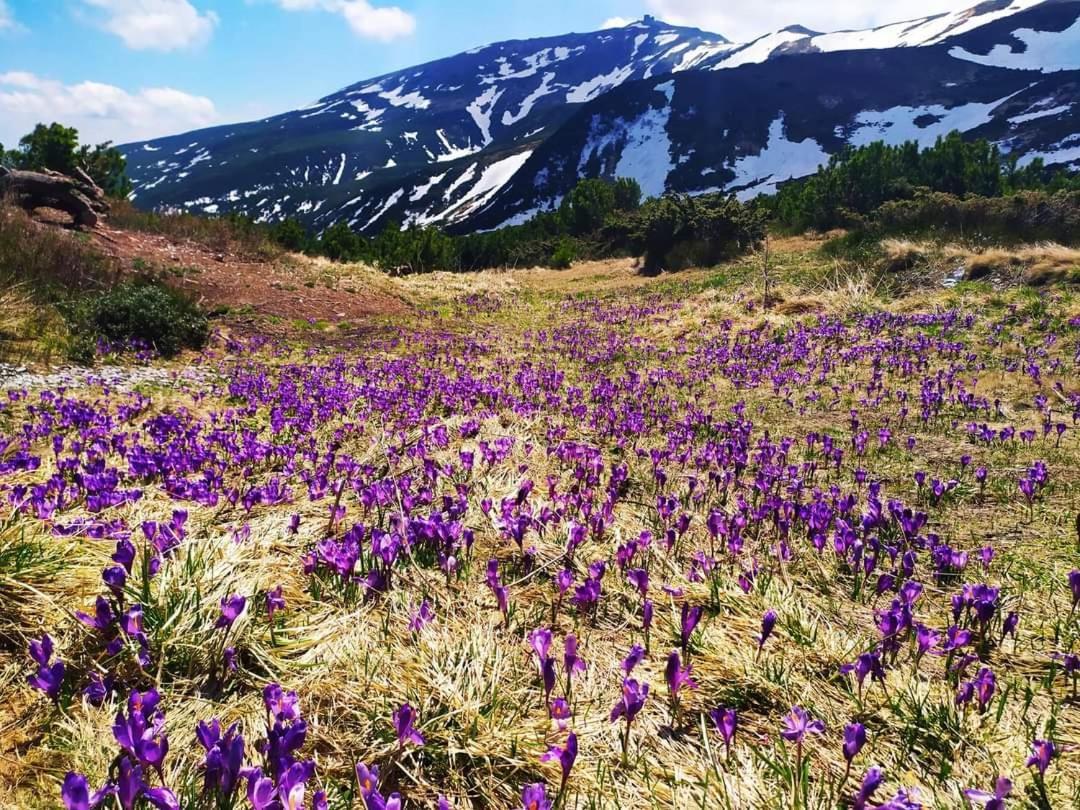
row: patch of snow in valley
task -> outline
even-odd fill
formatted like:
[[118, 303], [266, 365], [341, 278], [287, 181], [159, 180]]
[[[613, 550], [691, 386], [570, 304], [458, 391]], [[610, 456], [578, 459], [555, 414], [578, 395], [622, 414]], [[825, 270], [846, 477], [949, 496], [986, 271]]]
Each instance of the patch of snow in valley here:
[[445, 153], [440, 155], [436, 158], [436, 162], [450, 162], [476, 153], [480, 151], [480, 147], [474, 147], [470, 142], [468, 146], [464, 147], [455, 147], [449, 142], [448, 138], [443, 130], [439, 129], [436, 134], [446, 151]]
[[343, 176], [347, 162], [347, 155], [343, 152], [341, 155], [341, 162], [336, 175], [333, 181], [333, 185], [339, 185]]
[[475, 175], [478, 164], [473, 163], [448, 187], [444, 194], [444, 200], [447, 201], [451, 200], [455, 192], [463, 185], [471, 181]]
[[460, 200], [441, 214], [439, 218], [444, 220], [459, 217], [483, 205], [509, 181], [531, 156], [532, 151], [525, 151], [492, 163], [485, 168], [477, 181]]
[[552, 72], [544, 74], [542, 82], [530, 95], [523, 99], [517, 113], [512, 113], [508, 110], [504, 111], [502, 118], [502, 126], [511, 126], [527, 117], [538, 100], [543, 97], [558, 92], [550, 85], [557, 75]]
[[[954, 130], [965, 132], [992, 121], [994, 110], [1015, 94], [986, 103], [974, 102], [947, 108], [942, 105], [926, 105], [917, 107], [899, 106], [879, 111], [872, 110], [860, 112], [855, 119], [856, 128], [846, 136], [848, 143], [853, 146], [864, 146], [881, 139], [890, 145], [896, 145], [909, 141], [916, 141], [922, 147], [932, 146], [939, 136], [943, 136]], [[917, 123], [921, 119], [926, 121], [924, 126]]]
[[659, 197], [666, 191], [667, 178], [674, 167], [671, 158], [671, 142], [666, 129], [671, 109], [666, 107], [661, 109], [651, 109], [626, 128], [626, 140], [613, 176], [637, 179], [644, 197]]
[[483, 146], [489, 145], [493, 140], [491, 133], [491, 121], [495, 106], [505, 90], [492, 86], [477, 98], [466, 108], [481, 133]]
[[409, 201], [414, 203], [424, 198], [429, 193], [432, 188], [442, 182], [448, 174], [443, 172], [443, 174], [434, 176], [429, 179], [427, 183], [416, 186], [410, 195]]
[[1048, 99], [1035, 105], [1028, 112], [1008, 118], [1009, 123], [1014, 125], [1042, 118], [1056, 116], [1068, 112], [1075, 104], [1075, 102], [1048, 108], [1042, 105], [1049, 103], [1053, 103], [1053, 99]]
[[398, 203], [404, 194], [404, 189], [399, 189], [387, 198], [382, 206], [369, 220], [362, 230], [366, 230], [381, 218], [391, 208]]
[[599, 75], [571, 89], [566, 96], [567, 103], [586, 103], [596, 98], [604, 92], [620, 85], [629, 79], [634, 74], [634, 65], [628, 65], [614, 68], [610, 73]]
[[762, 194], [774, 193], [778, 183], [811, 174], [821, 165], [828, 162], [829, 155], [818, 142], [810, 138], [795, 142], [787, 137], [784, 116], [782, 112], [770, 125], [767, 144], [758, 154], [737, 157], [730, 167], [735, 174], [735, 178], [728, 183], [727, 189], [734, 189], [740, 201]]

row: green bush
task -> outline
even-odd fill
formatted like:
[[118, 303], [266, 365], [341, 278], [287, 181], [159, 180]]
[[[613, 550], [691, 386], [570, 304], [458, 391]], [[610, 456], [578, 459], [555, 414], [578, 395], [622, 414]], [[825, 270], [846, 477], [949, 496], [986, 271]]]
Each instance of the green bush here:
[[569, 239], [562, 239], [552, 254], [550, 261], [550, 266], [557, 269], [569, 269], [577, 257], [577, 253], [574, 242]]
[[711, 266], [755, 247], [765, 236], [764, 214], [729, 197], [714, 195], [691, 197], [684, 195], [669, 195], [664, 197], [647, 201], [625, 226], [629, 229], [632, 240], [643, 256], [646, 272], [675, 271], [692, 266]]
[[199, 349], [205, 345], [209, 336], [209, 325], [205, 314], [185, 296], [155, 281], [139, 280], [122, 283], [100, 294], [82, 298], [66, 309], [73, 326], [73, 354], [85, 353], [87, 339], [103, 338], [117, 343], [142, 342], [156, 349], [162, 356], [173, 357], [185, 348]]

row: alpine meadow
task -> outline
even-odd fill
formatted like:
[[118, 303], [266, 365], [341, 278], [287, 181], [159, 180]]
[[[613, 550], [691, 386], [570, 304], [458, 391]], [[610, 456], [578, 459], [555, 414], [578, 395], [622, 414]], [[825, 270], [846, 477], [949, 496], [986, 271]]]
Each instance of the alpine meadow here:
[[[449, 56], [430, 51], [425, 4], [335, 0], [232, 3], [203, 0], [75, 0], [50, 12], [12, 0], [0, 9], [0, 289], [0, 807], [30, 810], [1064, 810], [1080, 807], [1080, 0], [994, 0], [914, 19], [870, 1], [876, 27], [823, 33], [798, 24], [737, 42], [689, 23], [766, 14], [745, 3], [597, 3], [644, 16], [588, 32], [501, 41]], [[239, 124], [189, 92], [152, 86], [162, 72], [222, 98], [266, 85], [227, 53], [242, 37], [244, 49], [280, 49], [284, 71], [272, 108], [332, 63], [342, 89], [295, 110]], [[549, 30], [549, 15], [462, 2], [481, 31]], [[325, 59], [291, 65], [286, 39], [327, 30]], [[434, 60], [356, 80], [397, 49]], [[148, 71], [109, 86], [108, 50]], [[54, 79], [36, 75], [31, 54], [55, 55]], [[578, 10], [564, 24], [598, 26], [604, 12]], [[814, 0], [806, 13], [826, 17], [836, 5]]]

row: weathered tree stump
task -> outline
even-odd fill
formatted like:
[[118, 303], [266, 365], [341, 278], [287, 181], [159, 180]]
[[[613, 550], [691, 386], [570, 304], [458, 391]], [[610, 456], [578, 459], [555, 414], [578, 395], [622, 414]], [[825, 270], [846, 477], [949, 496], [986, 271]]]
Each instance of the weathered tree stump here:
[[98, 224], [100, 217], [108, 212], [109, 208], [104, 193], [85, 172], [78, 170], [78, 177], [70, 177], [53, 171], [39, 172], [6, 169], [0, 166], [0, 194], [12, 197], [15, 202], [27, 210], [46, 207], [64, 211], [72, 216], [77, 227], [92, 228]]

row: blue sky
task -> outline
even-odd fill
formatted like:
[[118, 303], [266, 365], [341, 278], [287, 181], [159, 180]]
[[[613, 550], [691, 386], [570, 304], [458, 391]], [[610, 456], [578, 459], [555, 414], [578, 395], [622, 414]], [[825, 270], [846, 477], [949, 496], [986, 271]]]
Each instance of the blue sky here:
[[697, 25], [740, 42], [795, 22], [826, 30], [869, 26], [968, 5], [962, 0], [908, 0], [898, 13], [888, 0], [0, 0], [0, 143], [11, 145], [38, 120], [59, 120], [79, 127], [86, 140], [136, 140], [223, 122], [252, 119], [300, 106], [352, 82], [499, 40], [592, 30], [652, 13], [674, 23]]

